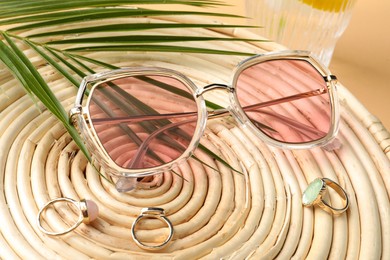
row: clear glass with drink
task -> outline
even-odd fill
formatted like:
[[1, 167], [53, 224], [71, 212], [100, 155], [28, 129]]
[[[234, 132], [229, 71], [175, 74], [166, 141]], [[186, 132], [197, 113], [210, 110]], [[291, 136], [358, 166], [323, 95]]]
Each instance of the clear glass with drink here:
[[348, 25], [352, 14], [352, 10], [356, 0], [246, 0], [246, 13], [249, 18], [248, 20], [251, 25], [262, 26], [256, 30], [259, 34], [269, 39], [282, 44], [291, 49], [306, 50], [310, 51], [328, 67], [337, 41], [343, 33]]

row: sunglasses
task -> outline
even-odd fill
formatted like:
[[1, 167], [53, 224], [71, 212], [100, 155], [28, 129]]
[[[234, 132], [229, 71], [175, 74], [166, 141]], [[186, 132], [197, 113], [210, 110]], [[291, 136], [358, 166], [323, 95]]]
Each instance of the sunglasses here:
[[[240, 126], [250, 129], [258, 138], [273, 146], [290, 149], [306, 149], [329, 144], [337, 133], [339, 116], [336, 89], [337, 78], [307, 52], [299, 51], [284, 51], [251, 57], [238, 64], [234, 71], [231, 84], [212, 84], [199, 88], [186, 76], [176, 71], [164, 68], [137, 67], [120, 69], [88, 76], [84, 78], [79, 89], [74, 107], [70, 112], [71, 120], [78, 128], [89, 150], [106, 172], [119, 177], [143, 177], [168, 171], [190, 157], [198, 145], [206, 126], [207, 119], [217, 118], [232, 115]], [[205, 99], [204, 94], [210, 91], [210, 98]], [[88, 98], [84, 100], [86, 93]]]

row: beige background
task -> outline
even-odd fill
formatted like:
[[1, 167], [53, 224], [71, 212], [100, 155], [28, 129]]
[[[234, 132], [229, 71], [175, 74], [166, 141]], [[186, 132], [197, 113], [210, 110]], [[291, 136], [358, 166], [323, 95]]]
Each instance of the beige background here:
[[[390, 0], [357, 0], [351, 21], [347, 29], [338, 42], [330, 67], [331, 70], [339, 79], [360, 101], [373, 114], [379, 118], [388, 129], [390, 129], [390, 114], [388, 110], [388, 106], [390, 97]], [[227, 0], [225, 1], [233, 6], [220, 7], [218, 11], [223, 12], [245, 15], [245, 0]], [[224, 21], [237, 23], [240, 21], [236, 20], [218, 18]]]
[[390, 114], [389, 110], [390, 88], [390, 0], [357, 0], [353, 15], [349, 26], [344, 34], [339, 41], [336, 47], [333, 59], [330, 66], [331, 70], [338, 76], [343, 84], [367, 107], [370, 112], [378, 117], [384, 124], [389, 131], [390, 127]]

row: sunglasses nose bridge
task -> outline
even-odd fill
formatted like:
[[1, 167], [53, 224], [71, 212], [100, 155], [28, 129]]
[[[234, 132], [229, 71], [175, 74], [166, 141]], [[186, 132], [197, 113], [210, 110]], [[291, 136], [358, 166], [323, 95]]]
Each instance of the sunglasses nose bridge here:
[[211, 90], [216, 89], [221, 89], [225, 90], [229, 92], [233, 92], [234, 91], [232, 87], [228, 85], [219, 83], [213, 83], [205, 86], [197, 92], [197, 97], [198, 97]]
[[[209, 114], [210, 118], [223, 116], [227, 114], [230, 114], [236, 121], [239, 125], [245, 125], [246, 122], [242, 114], [243, 113], [237, 105], [238, 104], [234, 100], [230, 99], [230, 106], [229, 104], [226, 108], [218, 109], [213, 111], [209, 111]], [[202, 95], [208, 91], [216, 89], [221, 89], [226, 91], [229, 93], [234, 93], [234, 90], [235, 91], [233, 87], [225, 84], [218, 83], [214, 83], [205, 86], [201, 89], [198, 91], [197, 96], [198, 97]]]

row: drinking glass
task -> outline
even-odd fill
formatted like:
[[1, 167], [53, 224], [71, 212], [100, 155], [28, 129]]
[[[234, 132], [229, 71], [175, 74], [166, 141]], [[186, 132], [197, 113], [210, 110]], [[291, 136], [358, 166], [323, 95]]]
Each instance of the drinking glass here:
[[255, 29], [257, 33], [271, 40], [282, 44], [291, 49], [309, 50], [315, 56], [324, 63], [328, 67], [337, 41], [343, 33], [348, 25], [352, 14], [352, 10], [356, 0], [246, 0], [246, 14], [251, 25], [262, 26]]

